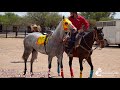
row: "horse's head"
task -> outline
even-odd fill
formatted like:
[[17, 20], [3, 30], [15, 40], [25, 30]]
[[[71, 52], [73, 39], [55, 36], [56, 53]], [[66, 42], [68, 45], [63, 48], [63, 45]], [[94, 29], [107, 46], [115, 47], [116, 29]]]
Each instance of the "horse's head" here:
[[73, 25], [71, 21], [63, 16], [63, 28], [65, 32], [76, 32], [77, 30], [77, 28]]
[[[68, 36], [69, 33], [73, 33], [77, 32], [77, 28], [73, 25], [71, 21], [63, 16], [63, 22], [62, 20], [63, 25], [63, 29], [66, 35]], [[64, 39], [67, 40], [67, 38]]]
[[100, 45], [100, 48], [104, 48], [104, 35], [102, 29], [103, 31], [103, 27], [101, 28], [94, 27], [95, 33], [95, 38], [94, 38], [96, 42]]

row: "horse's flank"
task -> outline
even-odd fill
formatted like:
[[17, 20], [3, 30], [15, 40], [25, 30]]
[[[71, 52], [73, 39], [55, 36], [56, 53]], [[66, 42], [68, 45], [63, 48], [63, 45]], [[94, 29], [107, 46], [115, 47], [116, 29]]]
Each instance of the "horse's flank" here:
[[[48, 43], [47, 41], [46, 46], [42, 45], [44, 46], [40, 45], [38, 45], [36, 44], [37, 40], [40, 36], [41, 34], [42, 36], [42, 34], [38, 32], [33, 32], [35, 33], [30, 34], [24, 39], [24, 43], [25, 47], [29, 47], [25, 45], [28, 45], [32, 47], [37, 51], [43, 54], [49, 54], [53, 56], [56, 56], [57, 53], [58, 55], [63, 53], [63, 44], [61, 43], [64, 33], [63, 35], [64, 31], [62, 29], [61, 31], [61, 26], [60, 25], [62, 24], [59, 24], [59, 25], [56, 29], [54, 33], [49, 37], [48, 38]], [[46, 47], [46, 52], [45, 50]]]
[[[79, 47], [73, 49], [73, 56], [76, 57], [84, 56], [85, 55], [86, 59], [87, 57], [90, 52], [90, 56], [92, 53], [91, 49], [94, 41], [91, 41], [91, 38], [93, 38], [93, 32], [89, 32], [84, 36], [82, 37], [81, 42]], [[86, 55], [83, 53], [88, 53]], [[87, 40], [87, 41], [86, 42], [86, 40]], [[87, 46], [88, 45], [90, 46]]]

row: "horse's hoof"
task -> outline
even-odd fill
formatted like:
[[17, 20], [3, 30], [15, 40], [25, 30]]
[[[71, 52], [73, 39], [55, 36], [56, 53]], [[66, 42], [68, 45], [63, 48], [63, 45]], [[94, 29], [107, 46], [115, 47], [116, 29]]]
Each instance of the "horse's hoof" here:
[[51, 78], [53, 77], [49, 77], [47, 78]]
[[60, 76], [60, 74], [57, 75]]
[[48, 78], [52, 78], [52, 77], [49, 73]]
[[26, 75], [26, 73], [23, 73], [23, 75]]
[[34, 75], [32, 72], [31, 77]]
[[89, 77], [87, 78], [91, 78], [93, 77]]
[[50, 75], [48, 78], [52, 78]]

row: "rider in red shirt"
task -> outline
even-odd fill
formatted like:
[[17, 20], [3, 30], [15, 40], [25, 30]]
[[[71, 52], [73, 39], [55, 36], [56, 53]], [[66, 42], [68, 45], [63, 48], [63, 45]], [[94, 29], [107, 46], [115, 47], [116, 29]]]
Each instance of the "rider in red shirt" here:
[[[76, 12], [70, 12], [70, 17], [68, 18], [77, 29], [79, 34], [80, 33], [81, 33], [88, 30], [89, 26], [89, 24], [87, 20], [82, 16], [78, 15], [78, 13]], [[68, 55], [71, 56], [72, 56], [72, 53], [75, 40], [75, 37], [77, 33], [76, 33], [74, 34], [73, 34], [69, 43], [68, 48]]]
[[84, 25], [84, 30], [87, 31], [89, 27], [89, 23], [88, 22], [84, 17], [77, 14], [77, 12], [70, 12], [70, 16], [69, 19], [75, 27], [79, 30], [83, 29], [82, 28], [82, 25]]

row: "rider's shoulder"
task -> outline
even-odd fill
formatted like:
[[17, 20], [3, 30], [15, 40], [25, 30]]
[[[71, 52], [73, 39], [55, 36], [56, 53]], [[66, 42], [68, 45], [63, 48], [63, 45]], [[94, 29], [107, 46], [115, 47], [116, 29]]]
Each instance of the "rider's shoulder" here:
[[80, 15], [79, 14], [77, 18], [80, 19], [84, 19], [84, 17]]

